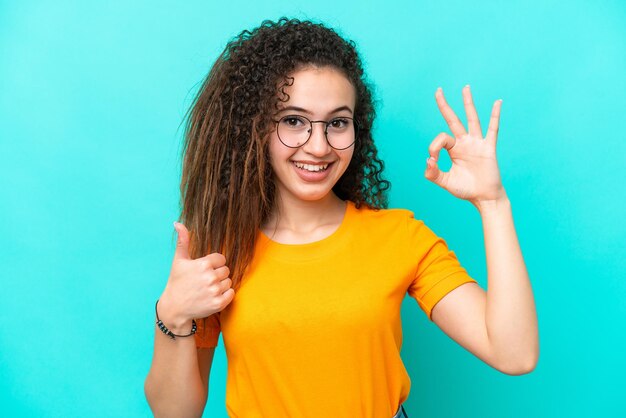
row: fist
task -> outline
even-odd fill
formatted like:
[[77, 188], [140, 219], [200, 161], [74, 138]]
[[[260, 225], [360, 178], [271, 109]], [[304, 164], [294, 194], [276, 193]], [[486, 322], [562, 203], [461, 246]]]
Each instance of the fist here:
[[229, 277], [230, 271], [226, 265], [226, 258], [221, 253], [212, 253], [200, 258], [192, 259], [189, 254], [189, 232], [183, 224], [175, 222], [174, 224], [178, 237], [168, 282], [159, 302], [159, 316], [169, 316], [171, 323], [180, 324], [190, 323], [192, 319], [206, 317], [221, 311], [233, 300], [235, 293], [232, 287], [232, 281]]

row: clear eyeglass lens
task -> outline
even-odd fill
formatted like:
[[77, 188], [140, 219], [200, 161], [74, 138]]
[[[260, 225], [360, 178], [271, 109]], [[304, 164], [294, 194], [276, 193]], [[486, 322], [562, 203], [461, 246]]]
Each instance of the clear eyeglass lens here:
[[[312, 125], [305, 117], [294, 115], [282, 117], [278, 124], [278, 134], [283, 143], [291, 147], [298, 147], [304, 144], [308, 140], [312, 130]], [[356, 126], [351, 118], [337, 117], [328, 122], [327, 133], [328, 140], [333, 148], [343, 149], [348, 147], [355, 141], [356, 133]]]

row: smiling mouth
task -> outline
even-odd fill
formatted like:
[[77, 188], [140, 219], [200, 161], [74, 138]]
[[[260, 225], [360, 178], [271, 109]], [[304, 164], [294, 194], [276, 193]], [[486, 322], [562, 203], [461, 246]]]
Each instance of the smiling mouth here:
[[[334, 162], [328, 163], [322, 165], [306, 164], [294, 161], [292, 161], [292, 163], [295, 167], [304, 171], [315, 173], [318, 172], [322, 172], [327, 171]], [[319, 167], [324, 167], [322, 168]]]

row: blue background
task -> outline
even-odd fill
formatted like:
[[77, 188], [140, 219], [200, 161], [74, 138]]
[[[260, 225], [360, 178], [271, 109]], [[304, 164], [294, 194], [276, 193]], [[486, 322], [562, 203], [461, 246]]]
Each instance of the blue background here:
[[[356, 42], [379, 101], [375, 135], [392, 187], [390, 207], [410, 208], [447, 242], [473, 277], [486, 289], [487, 283], [482, 225], [477, 209], [423, 178], [428, 145], [440, 131], [449, 131], [433, 100], [436, 87], [442, 86], [451, 105], [465, 123], [460, 88], [470, 83], [484, 131], [495, 99], [503, 98], [497, 156], [536, 300], [539, 319], [541, 352], [538, 367], [529, 375], [509, 376], [496, 371], [454, 342], [432, 323], [408, 295], [402, 307], [404, 338], [402, 354], [413, 383], [406, 406], [410, 416], [449, 417], [617, 417], [625, 413], [626, 313], [624, 190], [626, 83], [626, 4], [621, 1], [451, 1], [429, 2], [315, 1], [186, 2], [144, 1], [55, 1], [0, 1], [0, 233], [2, 237], [0, 256], [0, 403], [4, 417], [112, 417], [151, 416], [142, 388], [153, 355], [154, 303], [166, 285], [175, 243], [172, 223], [177, 217], [181, 120], [199, 84], [228, 40], [244, 29], [284, 16], [321, 20]], [[225, 416], [226, 359], [221, 336], [211, 376], [206, 416]], [[443, 151], [441, 169], [449, 169], [449, 157]]]

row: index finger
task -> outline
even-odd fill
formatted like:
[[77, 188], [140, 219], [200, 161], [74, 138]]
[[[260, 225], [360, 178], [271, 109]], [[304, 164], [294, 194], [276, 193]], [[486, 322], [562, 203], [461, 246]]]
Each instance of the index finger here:
[[467, 133], [461, 121], [448, 104], [444, 97], [443, 92], [441, 87], [439, 87], [435, 94], [436, 101], [440, 111], [442, 114], [455, 138], [459, 138], [466, 135]]

